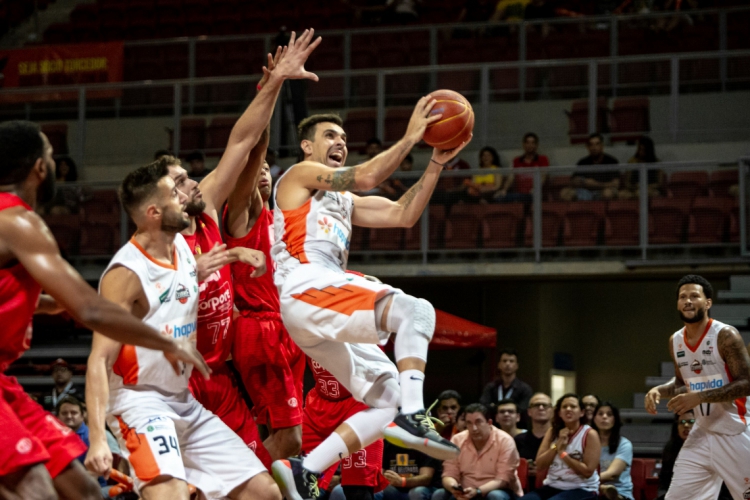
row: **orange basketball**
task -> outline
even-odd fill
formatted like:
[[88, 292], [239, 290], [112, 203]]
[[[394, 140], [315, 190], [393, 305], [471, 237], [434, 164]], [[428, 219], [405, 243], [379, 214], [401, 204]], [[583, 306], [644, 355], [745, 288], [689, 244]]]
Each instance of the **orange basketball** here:
[[474, 124], [474, 114], [470, 103], [459, 93], [449, 90], [438, 90], [431, 93], [431, 97], [437, 101], [430, 114], [442, 114], [441, 120], [427, 127], [424, 137], [424, 141], [431, 146], [443, 150], [453, 149], [470, 138]]

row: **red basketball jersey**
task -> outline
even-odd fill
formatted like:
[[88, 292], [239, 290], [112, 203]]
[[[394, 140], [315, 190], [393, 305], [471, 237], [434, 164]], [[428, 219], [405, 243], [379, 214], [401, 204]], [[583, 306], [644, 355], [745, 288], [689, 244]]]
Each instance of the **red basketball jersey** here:
[[[210, 366], [216, 366], [225, 362], [231, 350], [232, 338], [231, 324], [234, 298], [232, 289], [231, 272], [229, 266], [225, 266], [200, 283], [200, 296], [198, 316], [198, 333], [197, 346], [200, 352]], [[211, 217], [204, 213], [196, 217], [197, 230], [194, 234], [184, 236], [193, 254], [197, 255], [210, 251], [215, 245], [223, 243], [220, 231], [216, 223]]]
[[315, 389], [322, 398], [331, 401], [341, 401], [351, 397], [351, 393], [329, 372], [318, 363], [307, 356], [308, 367], [309, 365], [315, 381]]
[[[19, 262], [14, 265], [0, 270], [0, 322], [3, 326], [0, 347], [0, 371], [5, 371], [10, 364], [21, 356], [30, 346], [32, 334], [32, 320], [38, 301], [41, 290], [40, 286]], [[9, 193], [0, 193], [0, 210], [21, 206], [28, 210], [33, 210], [16, 195]]]
[[[255, 267], [239, 262], [231, 263], [231, 268], [234, 287], [235, 303], [241, 313], [280, 312], [280, 304], [278, 292], [273, 279], [273, 270], [274, 262], [270, 253], [274, 237], [274, 223], [273, 212], [264, 207], [253, 227], [245, 237], [235, 238], [227, 234], [226, 238], [227, 248], [242, 247], [259, 250], [264, 253], [268, 269], [264, 275], [258, 278], [250, 278]], [[224, 227], [226, 228], [227, 210], [224, 210]]]

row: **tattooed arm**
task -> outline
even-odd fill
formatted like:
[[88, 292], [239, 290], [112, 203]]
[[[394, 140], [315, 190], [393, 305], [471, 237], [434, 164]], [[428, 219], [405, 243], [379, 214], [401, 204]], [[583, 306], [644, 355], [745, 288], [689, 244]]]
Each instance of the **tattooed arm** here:
[[687, 388], [681, 375], [673, 349], [673, 340], [670, 336], [669, 345], [670, 354], [674, 363], [675, 375], [669, 382], [652, 388], [645, 396], [645, 407], [648, 412], [655, 415], [657, 412], [656, 408], [660, 401], [661, 397], [671, 398], [678, 395], [687, 393]]

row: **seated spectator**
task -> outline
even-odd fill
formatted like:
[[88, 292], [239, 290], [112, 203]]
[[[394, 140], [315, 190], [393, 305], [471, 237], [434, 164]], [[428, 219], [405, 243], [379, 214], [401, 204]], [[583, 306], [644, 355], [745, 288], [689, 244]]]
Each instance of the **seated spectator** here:
[[71, 185], [78, 181], [77, 171], [77, 167], [72, 158], [65, 156], [56, 159], [56, 188], [54, 197], [45, 206], [45, 213], [57, 215], [63, 215], [78, 214], [80, 210], [80, 205], [88, 195], [82, 186]]
[[42, 404], [45, 410], [49, 411], [54, 414], [59, 404], [65, 397], [72, 396], [78, 400], [83, 402], [85, 399], [85, 391], [83, 386], [78, 385], [74, 385], [72, 380], [73, 374], [69, 364], [63, 358], [59, 358], [51, 364], [52, 372], [51, 376], [54, 382], [54, 386], [50, 394], [43, 397]]
[[556, 403], [552, 426], [545, 435], [536, 458], [537, 470], [549, 469], [543, 487], [524, 496], [523, 500], [570, 500], [597, 499], [599, 490], [599, 476], [597, 470], [600, 458], [601, 446], [598, 435], [585, 421], [579, 397], [571, 392], [562, 396]]
[[581, 400], [582, 407], [587, 424], [591, 425], [593, 421], [594, 412], [596, 408], [599, 404], [600, 400], [598, 396], [591, 394], [589, 394], [584, 396]]
[[278, 159], [277, 154], [275, 150], [271, 148], [267, 148], [266, 157], [265, 159], [269, 166], [271, 177], [276, 180], [283, 172], [281, 167], [278, 164]]
[[626, 438], [620, 435], [622, 424], [618, 408], [609, 402], [605, 402], [596, 407], [594, 414], [593, 427], [598, 432], [601, 443], [600, 470], [600, 494], [609, 500], [634, 500], [633, 491], [633, 485], [631, 477], [631, 468], [633, 457], [633, 450], [632, 443]]
[[212, 171], [205, 167], [205, 156], [203, 152], [195, 150], [188, 155], [187, 154], [186, 161], [189, 165], [188, 172], [189, 177], [198, 180], [202, 179]]
[[[533, 174], [525, 173], [523, 174], [511, 174], [504, 181], [500, 189], [495, 193], [494, 197], [495, 201], [506, 202], [516, 202], [531, 203], [533, 195], [534, 179]], [[544, 167], [549, 167], [549, 160], [546, 156], [537, 154], [538, 146], [538, 137], [534, 132], [529, 132], [523, 136], [523, 144], [524, 154], [513, 159], [513, 168]], [[545, 182], [547, 174], [542, 174], [542, 184]]]
[[511, 437], [492, 425], [492, 420], [487, 418], [487, 407], [482, 404], [475, 403], [466, 407], [467, 430], [455, 435], [451, 440], [460, 449], [459, 456], [455, 459], [443, 461], [442, 488], [436, 491], [432, 498], [436, 500], [483, 498], [490, 500], [506, 500], [513, 499], [523, 494], [517, 472], [519, 457]]
[[[394, 179], [390, 178], [381, 184], [382, 192], [381, 194], [395, 200], [405, 193], [411, 187], [415, 184], [419, 177], [413, 177], [409, 178]], [[413, 157], [410, 153], [404, 159], [399, 166], [399, 171], [406, 172], [411, 172], [413, 168]]]
[[375, 493], [374, 500], [429, 500], [436, 489], [433, 485], [436, 469], [440, 469], [440, 462], [414, 450], [402, 448], [385, 441], [385, 445], [383, 453], [383, 475], [390, 484], [381, 492]]
[[517, 425], [520, 420], [520, 415], [516, 403], [510, 399], [505, 399], [498, 402], [495, 414], [496, 414], [495, 423], [496, 426], [514, 438], [518, 435], [526, 432], [526, 430], [517, 428]]
[[480, 401], [484, 405], [495, 405], [500, 401], [507, 399], [511, 400], [516, 404], [519, 411], [524, 413], [528, 407], [528, 403], [533, 391], [529, 385], [517, 378], [516, 374], [519, 368], [517, 353], [515, 349], [506, 348], [501, 351], [497, 369], [498, 376], [494, 381], [489, 383], [484, 387]]
[[689, 410], [681, 415], [675, 415], [672, 426], [670, 438], [663, 449], [662, 456], [662, 463], [659, 475], [659, 493], [662, 497], [667, 491], [671, 483], [675, 464], [678, 455], [684, 443], [692, 429], [695, 423], [695, 418], [693, 410]]
[[443, 424], [443, 428], [440, 432], [444, 438], [449, 439], [459, 431], [456, 428], [456, 422], [457, 416], [461, 408], [461, 396], [457, 391], [451, 390], [444, 390], [438, 397], [438, 406], [436, 411], [437, 417]]
[[368, 160], [372, 159], [383, 151], [383, 147], [382, 142], [379, 138], [375, 137], [370, 139], [366, 142], [365, 149], [365, 154]]
[[525, 10], [531, 0], [500, 0], [497, 4], [494, 12], [490, 20], [494, 22], [519, 22], [524, 20]]
[[[87, 449], [90, 447], [89, 432], [89, 428], [85, 422], [86, 416], [85, 406], [80, 400], [73, 396], [66, 396], [57, 403], [56, 412], [60, 420], [69, 428], [74, 431], [85, 444]], [[106, 480], [102, 477], [98, 478], [99, 483], [102, 488], [106, 487]], [[77, 458], [83, 464], [85, 460], [86, 452]]]
[[[653, 163], [660, 162], [655, 154], [655, 148], [653, 140], [645, 136], [641, 136], [637, 142], [637, 149], [635, 155], [627, 161], [632, 164]], [[638, 198], [640, 194], [640, 170], [631, 170], [626, 175], [625, 185], [618, 193], [619, 199], [627, 199]], [[665, 175], [663, 171], [655, 169], [649, 169], [647, 174], [648, 192], [648, 197], [655, 197], [662, 196], [665, 182]]]
[[[437, 183], [433, 197], [437, 203], [451, 205], [459, 201], [463, 201], [465, 189], [464, 182], [461, 177], [455, 177], [441, 176]], [[448, 171], [457, 170], [467, 170], [471, 168], [467, 162], [456, 156], [445, 165], [444, 170]]]
[[[576, 172], [571, 180], [572, 186], [563, 188], [560, 194], [560, 198], [565, 201], [585, 201], [601, 199], [608, 200], [615, 198], [620, 185], [620, 173], [615, 171], [607, 172]], [[603, 139], [602, 134], [594, 133], [589, 136], [587, 143], [589, 155], [578, 161], [577, 165], [582, 166], [619, 164], [618, 160], [604, 152]]]
[[530, 423], [530, 428], [528, 432], [518, 434], [514, 439], [520, 457], [527, 460], [528, 468], [529, 484], [533, 484], [536, 476], [536, 465], [535, 460], [543, 439], [551, 425], [552, 417], [552, 409], [550, 397], [543, 393], [536, 393], [531, 397], [527, 412]]
[[456, 418], [455, 431], [456, 434], [463, 431], [467, 429], [466, 419], [465, 408], [462, 407], [459, 411]]
[[[464, 179], [465, 193], [464, 200], [470, 202], [486, 201], [491, 200], [495, 192], [501, 187], [502, 181], [502, 174], [489, 174], [475, 175], [470, 179]], [[500, 168], [500, 159], [496, 150], [491, 147], [483, 147], [479, 154], [479, 169], [496, 169]]]

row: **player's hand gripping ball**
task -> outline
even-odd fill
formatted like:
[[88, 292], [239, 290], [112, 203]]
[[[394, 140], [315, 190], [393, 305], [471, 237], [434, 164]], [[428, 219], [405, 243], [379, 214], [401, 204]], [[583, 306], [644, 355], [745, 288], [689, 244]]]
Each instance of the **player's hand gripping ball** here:
[[470, 103], [460, 94], [451, 90], [438, 90], [429, 94], [436, 102], [430, 114], [442, 114], [442, 118], [437, 122], [427, 126], [423, 139], [428, 145], [441, 150], [452, 150], [471, 138], [474, 124], [474, 114]]

